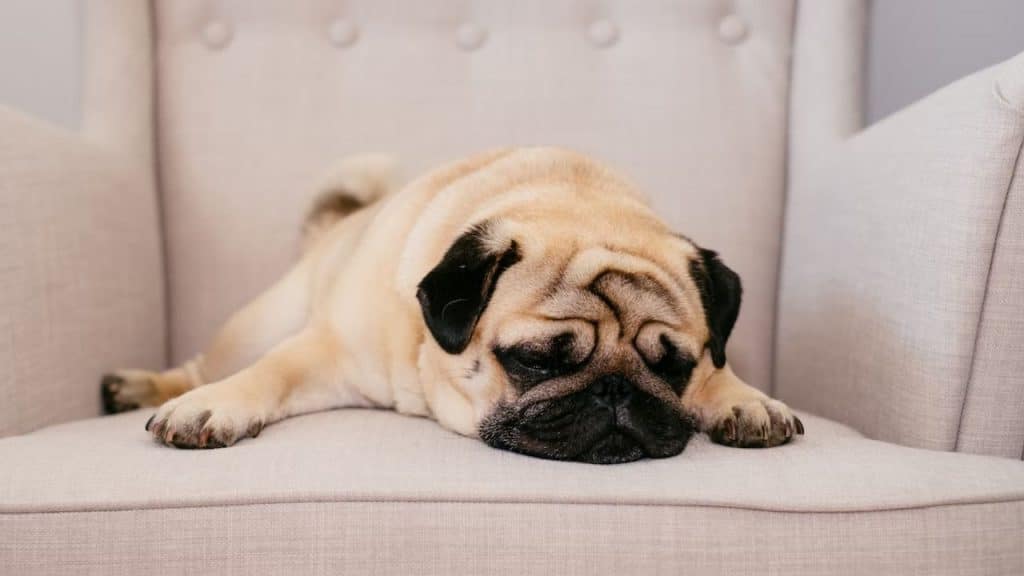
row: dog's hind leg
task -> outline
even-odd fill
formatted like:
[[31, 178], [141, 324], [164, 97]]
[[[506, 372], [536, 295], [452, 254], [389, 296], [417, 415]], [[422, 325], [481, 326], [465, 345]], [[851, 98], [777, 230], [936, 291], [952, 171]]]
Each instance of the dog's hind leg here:
[[223, 379], [253, 363], [279, 343], [298, 332], [309, 319], [314, 261], [309, 257], [305, 257], [275, 285], [233, 315], [220, 329], [203, 353], [179, 366], [164, 371], [120, 370], [107, 374], [101, 380], [101, 391], [104, 410], [109, 414], [145, 407], [158, 406], [201, 385]]
[[[330, 283], [332, 266], [346, 259], [367, 219], [352, 214], [392, 191], [397, 183], [397, 165], [394, 159], [379, 154], [344, 158], [329, 169], [318, 186], [319, 193], [303, 228], [303, 257], [291, 271], [275, 285], [232, 316], [218, 332], [205, 352], [180, 366], [165, 371], [121, 370], [105, 375], [100, 383], [104, 410], [109, 414], [148, 406], [158, 406], [203, 384], [221, 380], [250, 365], [281, 342], [299, 332], [311, 315], [312, 301], [325, 280]], [[317, 273], [319, 267], [328, 268], [326, 275]]]

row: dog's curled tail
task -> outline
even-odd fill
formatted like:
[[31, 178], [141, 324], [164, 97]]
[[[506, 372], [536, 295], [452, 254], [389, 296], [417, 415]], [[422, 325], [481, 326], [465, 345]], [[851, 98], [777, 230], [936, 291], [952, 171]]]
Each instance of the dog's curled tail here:
[[386, 155], [368, 154], [346, 157], [338, 162], [321, 178], [316, 198], [305, 220], [303, 231], [303, 245], [306, 250], [313, 245], [339, 220], [389, 194], [398, 186], [398, 164], [395, 158]]

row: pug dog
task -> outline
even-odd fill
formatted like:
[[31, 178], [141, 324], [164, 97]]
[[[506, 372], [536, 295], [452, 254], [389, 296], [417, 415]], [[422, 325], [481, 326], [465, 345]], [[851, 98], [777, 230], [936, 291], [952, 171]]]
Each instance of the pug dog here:
[[145, 428], [159, 443], [182, 448], [219, 448], [257, 436], [264, 426], [294, 415], [343, 407], [381, 407], [435, 419], [441, 426], [499, 448], [545, 458], [606, 464], [678, 455], [696, 431], [707, 433], [716, 442], [735, 447], [772, 447], [803, 433], [803, 425], [787, 406], [744, 383], [729, 367], [725, 349], [740, 308], [741, 280], [715, 254], [667, 228], [631, 184], [591, 158], [563, 149], [529, 148], [488, 152], [438, 168], [389, 195], [391, 164], [381, 157], [343, 161], [306, 222], [301, 258], [274, 286], [232, 316], [200, 357], [168, 371], [119, 370], [104, 377], [100, 387], [108, 413], [159, 405]]

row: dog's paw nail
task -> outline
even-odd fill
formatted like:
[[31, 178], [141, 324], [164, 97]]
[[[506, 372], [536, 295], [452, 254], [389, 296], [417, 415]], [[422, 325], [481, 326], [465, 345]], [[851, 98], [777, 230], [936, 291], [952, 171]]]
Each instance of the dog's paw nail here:
[[726, 436], [728, 439], [735, 440], [737, 436], [737, 421], [731, 418], [726, 420], [725, 425], [726, 432]]
[[193, 425], [195, 428], [202, 429], [210, 419], [212, 415], [212, 410], [204, 410], [197, 416], [194, 424]]
[[150, 428], [156, 416], [155, 412], [147, 421], [145, 425], [145, 430], [150, 432]]
[[198, 440], [198, 448], [206, 448], [209, 444], [212, 431], [210, 428], [203, 428], [200, 433]]
[[153, 437], [157, 440], [161, 440], [163, 437], [164, 428], [166, 424], [166, 419], [158, 419], [151, 423], [149, 430]]
[[801, 421], [798, 417], [794, 415], [793, 418], [796, 429], [796, 433], [799, 435], [804, 435], [804, 426]]
[[713, 440], [721, 444], [732, 445], [737, 441], [738, 434], [737, 419], [731, 416], [721, 421], [713, 430], [711, 434]]

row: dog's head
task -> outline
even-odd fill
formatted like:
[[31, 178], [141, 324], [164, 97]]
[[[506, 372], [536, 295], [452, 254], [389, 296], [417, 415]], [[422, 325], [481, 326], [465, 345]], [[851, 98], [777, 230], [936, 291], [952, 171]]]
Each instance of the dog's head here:
[[479, 436], [491, 446], [548, 458], [608, 464], [681, 453], [694, 430], [693, 418], [683, 409], [681, 399], [687, 386], [725, 365], [725, 346], [738, 314], [741, 292], [739, 277], [714, 254], [669, 231], [653, 218], [610, 218], [605, 222], [553, 222], [535, 214], [517, 221], [494, 218], [476, 224], [463, 232], [419, 285], [418, 296], [425, 322], [436, 343], [431, 359], [475, 408]]

